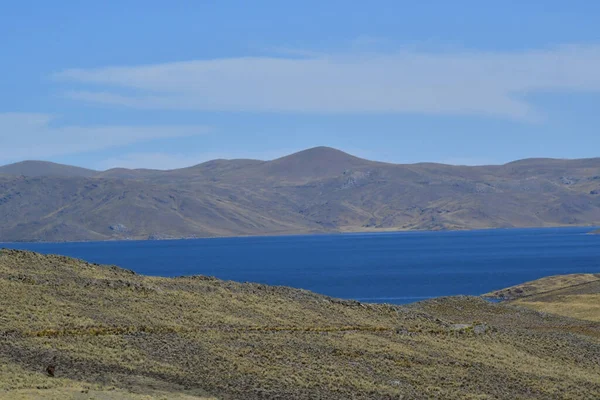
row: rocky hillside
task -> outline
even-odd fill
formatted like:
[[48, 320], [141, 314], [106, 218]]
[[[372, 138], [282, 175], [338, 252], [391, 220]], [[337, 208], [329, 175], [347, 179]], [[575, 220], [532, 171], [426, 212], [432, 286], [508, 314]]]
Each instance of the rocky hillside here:
[[600, 323], [545, 313], [509, 304], [493, 304], [475, 297], [440, 298], [407, 306], [375, 305], [335, 299], [300, 290], [222, 281], [206, 277], [164, 278], [144, 277], [116, 267], [101, 266], [74, 259], [12, 250], [0, 251], [0, 398], [75, 398], [276, 399], [516, 399], [600, 399]]
[[270, 235], [325, 232], [458, 229], [590, 225], [600, 225], [600, 159], [568, 160], [538, 159], [523, 160], [500, 166], [465, 167], [436, 164], [397, 165], [364, 160], [331, 148], [315, 148], [268, 162], [252, 160], [215, 160], [187, 168], [169, 171], [116, 169], [100, 172], [47, 163], [27, 162], [0, 168], [0, 241], [55, 241], [200, 237], [242, 235]]

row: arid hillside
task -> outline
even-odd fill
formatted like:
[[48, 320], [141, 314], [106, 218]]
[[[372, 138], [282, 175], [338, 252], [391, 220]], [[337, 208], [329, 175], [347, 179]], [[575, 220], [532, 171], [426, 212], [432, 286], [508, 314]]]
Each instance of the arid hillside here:
[[542, 311], [592, 321], [600, 322], [600, 274], [571, 274], [569, 275], [560, 275], [543, 278], [532, 282], [527, 282], [516, 286], [486, 294], [485, 297], [507, 300], [512, 304], [516, 304]]
[[388, 164], [364, 160], [333, 149], [320, 147], [271, 161], [241, 160], [215, 160], [187, 168], [167, 171], [114, 169], [102, 172], [38, 162], [27, 162], [0, 167], [0, 241], [63, 241], [202, 237], [244, 235], [268, 235], [360, 231], [423, 230], [600, 225], [600, 159], [567, 160], [529, 159], [498, 166], [467, 167], [426, 163], [407, 165]]
[[580, 319], [531, 310], [526, 304], [496, 304], [474, 297], [439, 298], [407, 306], [378, 305], [339, 300], [296, 289], [222, 281], [207, 277], [158, 278], [141, 276], [113, 266], [102, 266], [60, 256], [47, 256], [23, 251], [1, 250], [0, 261], [0, 398], [77, 399], [81, 398], [268, 399], [554, 399], [600, 399], [600, 323], [592, 319]]

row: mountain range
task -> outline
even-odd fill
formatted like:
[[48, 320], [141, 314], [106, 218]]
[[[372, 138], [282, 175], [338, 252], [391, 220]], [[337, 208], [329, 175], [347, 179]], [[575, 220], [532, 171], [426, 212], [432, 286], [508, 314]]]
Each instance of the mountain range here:
[[129, 169], [118, 168], [99, 171], [41, 161], [26, 161], [0, 167], [0, 241], [73, 241], [127, 239], [158, 239], [202, 237], [411, 230], [429, 230], [600, 225], [600, 158], [571, 160], [555, 159], [526, 159], [502, 165], [476, 166], [460, 166], [431, 163], [395, 164], [365, 160], [332, 148], [317, 147], [271, 161], [247, 160], [214, 160], [186, 168], [171, 170]]

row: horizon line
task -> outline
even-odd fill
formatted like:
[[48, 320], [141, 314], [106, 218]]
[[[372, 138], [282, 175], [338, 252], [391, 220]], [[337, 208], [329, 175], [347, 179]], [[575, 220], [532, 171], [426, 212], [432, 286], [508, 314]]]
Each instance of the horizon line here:
[[368, 162], [382, 164], [401, 166], [406, 166], [426, 164], [431, 164], [448, 166], [473, 168], [491, 166], [504, 166], [515, 163], [526, 161], [538, 160], [557, 161], [568, 161], [591, 160], [599, 158], [599, 157], [565, 158], [547, 157], [529, 157], [517, 159], [503, 163], [475, 164], [466, 164], [442, 162], [430, 161], [423, 161], [408, 163], [381, 161], [373, 159], [360, 157], [336, 148], [328, 146], [314, 146], [285, 155], [277, 158], [269, 159], [239, 158], [217, 158], [204, 161], [184, 167], [167, 169], [153, 168], [138, 168], [114, 167], [103, 170], [85, 167], [77, 165], [61, 163], [53, 161], [40, 159], [28, 159], [0, 165], [0, 169], [21, 164], [32, 163], [41, 163], [87, 170], [91, 172], [101, 173], [113, 170], [119, 170], [137, 171], [141, 170], [152, 171], [175, 171], [190, 168], [217, 161], [238, 161], [242, 160], [249, 161], [253, 161], [265, 163], [272, 162], [299, 155], [307, 152], [319, 150], [327, 150], [333, 152], [342, 153], [347, 156]]

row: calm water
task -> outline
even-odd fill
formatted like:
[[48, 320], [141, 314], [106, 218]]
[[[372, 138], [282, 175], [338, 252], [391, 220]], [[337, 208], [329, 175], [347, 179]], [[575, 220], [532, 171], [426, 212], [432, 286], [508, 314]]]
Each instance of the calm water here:
[[455, 232], [424, 232], [273, 237], [234, 238], [163, 241], [135, 241], [80, 243], [10, 243], [1, 246], [72, 256], [104, 264], [114, 264], [148, 275], [171, 276], [200, 274], [238, 281], [248, 281], [302, 288], [337, 297], [376, 302], [405, 303], [438, 296], [463, 294], [476, 295], [548, 275], [581, 272], [600, 272], [600, 236], [586, 235], [590, 228], [555, 228], [549, 229], [526, 229]]

